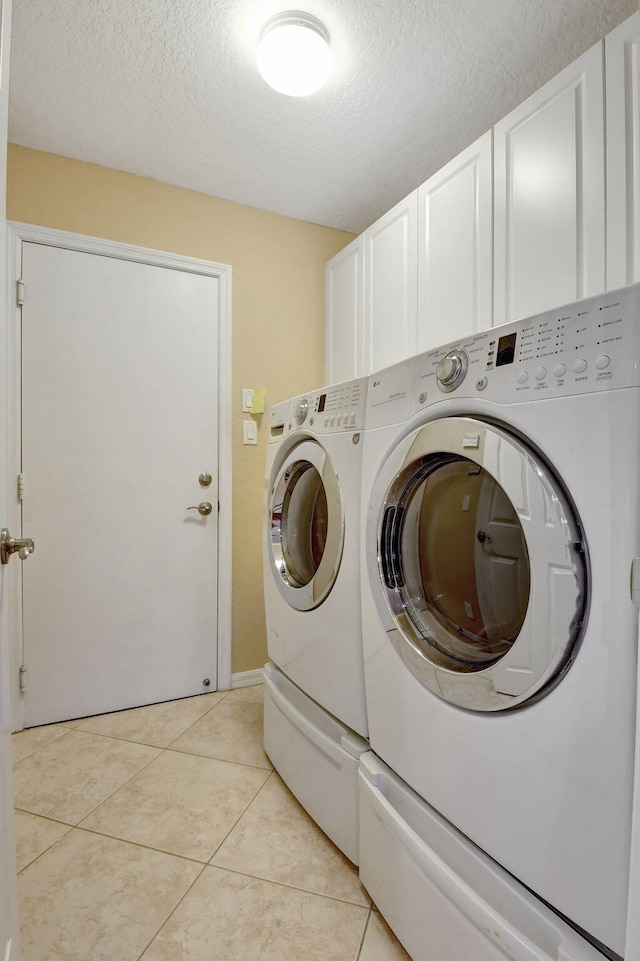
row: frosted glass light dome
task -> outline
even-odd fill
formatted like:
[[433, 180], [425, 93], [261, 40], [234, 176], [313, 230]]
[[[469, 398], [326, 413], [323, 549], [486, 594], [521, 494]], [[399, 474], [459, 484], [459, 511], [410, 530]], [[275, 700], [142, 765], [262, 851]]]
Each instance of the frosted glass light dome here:
[[325, 83], [329, 76], [332, 62], [328, 31], [321, 22], [309, 14], [294, 11], [279, 14], [267, 21], [262, 30], [257, 54], [258, 67], [263, 78], [274, 90], [289, 96], [305, 96], [315, 92]]

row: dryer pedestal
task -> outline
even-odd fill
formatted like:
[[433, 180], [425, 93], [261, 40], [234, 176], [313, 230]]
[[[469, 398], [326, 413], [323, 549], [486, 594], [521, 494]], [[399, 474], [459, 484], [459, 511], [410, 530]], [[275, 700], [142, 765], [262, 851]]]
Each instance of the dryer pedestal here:
[[414, 961], [466, 959], [479, 961], [603, 961], [603, 955], [441, 817], [371, 752], [362, 756], [360, 766], [360, 878], [374, 902]]
[[360, 756], [369, 750], [368, 742], [331, 716], [299, 689], [270, 662], [264, 668], [264, 747], [274, 766], [291, 791], [305, 809], [327, 835], [353, 863], [358, 864], [358, 769]]

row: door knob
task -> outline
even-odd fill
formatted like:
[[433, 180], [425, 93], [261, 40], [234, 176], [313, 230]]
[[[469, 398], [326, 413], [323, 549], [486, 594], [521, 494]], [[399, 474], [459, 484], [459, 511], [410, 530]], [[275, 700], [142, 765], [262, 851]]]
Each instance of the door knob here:
[[204, 516], [208, 515], [212, 512], [213, 508], [210, 502], [203, 501], [198, 505], [194, 505], [186, 508], [189, 510], [198, 510], [200, 514]]
[[23, 561], [35, 550], [34, 538], [26, 538], [18, 539], [11, 536], [7, 528], [3, 528], [0, 533], [0, 558], [3, 565], [7, 564], [12, 554], [16, 552]]

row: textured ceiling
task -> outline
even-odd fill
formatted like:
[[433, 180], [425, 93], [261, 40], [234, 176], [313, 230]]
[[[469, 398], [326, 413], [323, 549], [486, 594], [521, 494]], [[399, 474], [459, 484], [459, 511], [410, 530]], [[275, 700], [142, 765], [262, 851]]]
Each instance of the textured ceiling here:
[[[296, 0], [290, 7], [278, 0], [13, 0], [10, 100], [10, 142], [134, 173], [307, 221], [360, 232], [572, 60], [639, 8], [637, 0]], [[305, 99], [284, 97], [267, 88], [255, 68], [255, 48], [262, 23], [278, 11], [301, 8], [323, 20], [331, 35], [335, 66], [331, 81], [323, 90]]]

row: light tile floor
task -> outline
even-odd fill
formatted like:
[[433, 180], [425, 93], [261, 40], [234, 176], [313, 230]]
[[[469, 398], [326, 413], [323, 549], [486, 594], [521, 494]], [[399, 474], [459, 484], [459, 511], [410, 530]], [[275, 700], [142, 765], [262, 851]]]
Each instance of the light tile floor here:
[[24, 961], [408, 961], [408, 957], [373, 906], [359, 882], [357, 871], [311, 820], [283, 784], [262, 749], [262, 689], [259, 685], [25, 731], [13, 736], [17, 848]]

